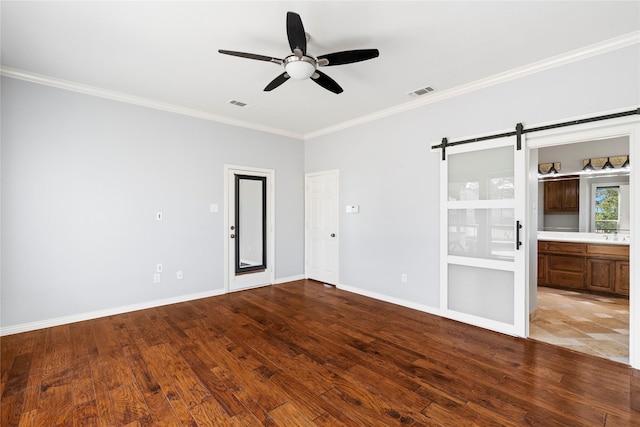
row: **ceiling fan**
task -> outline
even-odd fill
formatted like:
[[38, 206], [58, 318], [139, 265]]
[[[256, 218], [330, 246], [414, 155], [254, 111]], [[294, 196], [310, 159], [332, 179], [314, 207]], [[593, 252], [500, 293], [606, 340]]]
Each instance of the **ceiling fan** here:
[[274, 79], [265, 87], [263, 91], [271, 91], [291, 78], [301, 80], [309, 78], [322, 87], [336, 94], [344, 92], [338, 83], [324, 73], [318, 70], [319, 67], [349, 64], [379, 57], [379, 49], [364, 49], [343, 51], [326, 54], [315, 58], [307, 54], [307, 38], [301, 18], [297, 13], [288, 12], [286, 21], [287, 35], [292, 54], [282, 59], [250, 53], [226, 50], [218, 50], [219, 53], [251, 59], [270, 62], [284, 66], [285, 71]]

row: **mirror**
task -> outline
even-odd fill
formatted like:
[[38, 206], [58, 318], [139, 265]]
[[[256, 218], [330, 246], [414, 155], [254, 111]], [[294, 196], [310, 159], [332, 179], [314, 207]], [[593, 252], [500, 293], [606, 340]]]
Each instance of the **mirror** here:
[[235, 257], [236, 261], [235, 270], [236, 274], [240, 274], [266, 270], [267, 265], [266, 250], [266, 215], [267, 211], [266, 200], [266, 177], [235, 174], [235, 181]]
[[[628, 234], [630, 209], [629, 200], [629, 169], [615, 162], [613, 169], [602, 170], [602, 165], [594, 161], [594, 172], [583, 171], [586, 159], [607, 158], [611, 156], [626, 156], [629, 151], [629, 137], [616, 137], [605, 139], [540, 148], [538, 152], [538, 164], [554, 163], [559, 166], [558, 174], [538, 174], [538, 231], [597, 233], [610, 232]], [[603, 212], [597, 212], [596, 197], [600, 197], [607, 187], [619, 187], [617, 219], [615, 225], [611, 222], [605, 227], [605, 221], [614, 214], [611, 204], [603, 206], [608, 209], [608, 216]], [[571, 186], [576, 190], [578, 197], [571, 202], [567, 200], [569, 208], [563, 207], [555, 211], [546, 208], [552, 198], [558, 204], [558, 198], [570, 198]], [[558, 181], [573, 181], [573, 185], [568, 183], [562, 185], [563, 190], [556, 190], [561, 187]], [[554, 198], [549, 196], [554, 188], [559, 196]], [[545, 205], [545, 187], [547, 191], [547, 200]], [[556, 180], [556, 185], [548, 184]]]

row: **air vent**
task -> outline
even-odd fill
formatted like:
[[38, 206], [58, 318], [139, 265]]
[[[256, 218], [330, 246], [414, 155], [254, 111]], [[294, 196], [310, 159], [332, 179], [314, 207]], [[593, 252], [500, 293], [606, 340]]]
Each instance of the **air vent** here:
[[233, 105], [235, 105], [239, 107], [245, 107], [248, 105], [245, 103], [240, 101], [234, 100], [230, 100], [229, 103]]
[[425, 95], [434, 91], [434, 90], [432, 87], [428, 86], [427, 87], [421, 88], [408, 93], [408, 95], [415, 97], [417, 96], [421, 96]]

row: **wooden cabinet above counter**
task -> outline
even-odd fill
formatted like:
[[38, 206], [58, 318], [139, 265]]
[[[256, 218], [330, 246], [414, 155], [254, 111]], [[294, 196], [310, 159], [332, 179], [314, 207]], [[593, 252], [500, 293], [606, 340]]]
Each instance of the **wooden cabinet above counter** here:
[[538, 240], [538, 285], [569, 289], [594, 291], [625, 296], [629, 295], [629, 245], [549, 241]]
[[572, 179], [567, 179], [544, 182], [544, 213], [563, 212], [578, 212], [579, 208], [579, 192], [580, 182], [578, 178], [570, 178]]

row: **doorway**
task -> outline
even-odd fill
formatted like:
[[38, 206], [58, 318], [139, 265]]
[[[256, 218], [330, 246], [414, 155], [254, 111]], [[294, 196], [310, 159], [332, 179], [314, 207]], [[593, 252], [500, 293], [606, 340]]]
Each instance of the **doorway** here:
[[225, 229], [227, 235], [225, 241], [225, 286], [227, 293], [271, 284], [274, 280], [274, 228], [273, 224], [274, 212], [274, 171], [270, 169], [225, 165]]
[[338, 192], [339, 174], [337, 170], [305, 174], [305, 277], [333, 285], [339, 285], [339, 204]]
[[[562, 165], [562, 172], [567, 173], [575, 172], [582, 167], [582, 160], [594, 157], [606, 157], [610, 155], [627, 154], [632, 158], [639, 155], [637, 146], [639, 131], [637, 118], [631, 118], [584, 125], [573, 128], [531, 135], [527, 141], [530, 154], [530, 183], [529, 218], [530, 227], [539, 230], [538, 223], [548, 225], [543, 217], [544, 201], [539, 195], [537, 165], [548, 161], [554, 162], [559, 160], [539, 157], [539, 151], [548, 148], [560, 149], [564, 148], [581, 156], [579, 166]], [[531, 235], [530, 256], [530, 298], [534, 303], [530, 306], [532, 326], [536, 315], [535, 309], [539, 307], [538, 313], [548, 312], [548, 306], [537, 306], [538, 300], [543, 304], [551, 298], [555, 298], [562, 293], [542, 289], [539, 298], [537, 286], [538, 268], [537, 233]], [[637, 368], [640, 363], [638, 351], [638, 329], [633, 321], [637, 316], [638, 292], [634, 292], [635, 287], [633, 274], [630, 274], [630, 283], [627, 320], [629, 352], [628, 359], [614, 355], [611, 359], [621, 361], [627, 360], [630, 365]], [[638, 190], [638, 176], [631, 170], [629, 174], [630, 194], [629, 230], [630, 250], [629, 263], [633, 271], [638, 265], [638, 258], [633, 246], [638, 235], [638, 217], [640, 212], [633, 208]], [[582, 308], [589, 306], [606, 310], [606, 305], [616, 304], [616, 299], [603, 296], [590, 300], [590, 296], [571, 291], [565, 296], [566, 308], [577, 301]], [[563, 220], [562, 224], [578, 224], [575, 229], [568, 232], [593, 231], [588, 228], [591, 220], [589, 215], [581, 215], [581, 219], [571, 222]], [[592, 144], [601, 142], [601, 150], [608, 154], [601, 155], [586, 152], [580, 144]], [[610, 152], [615, 147], [610, 142], [616, 138], [624, 138], [627, 151], [614, 154]], [[591, 201], [589, 198], [580, 198], [580, 209], [587, 208]], [[592, 338], [598, 336], [598, 330], [585, 334]], [[557, 345], [554, 339], [562, 341], [562, 337], [557, 336], [547, 341]], [[536, 327], [532, 327], [530, 336], [535, 339]], [[581, 190], [592, 184], [586, 182], [581, 184]], [[616, 306], [615, 311], [624, 312], [624, 307]], [[583, 319], [569, 319], [569, 323], [576, 323]], [[614, 327], [623, 333], [625, 327]], [[578, 341], [568, 342], [575, 345]], [[580, 349], [577, 344], [574, 349]], [[600, 315], [607, 316], [606, 312]]]

